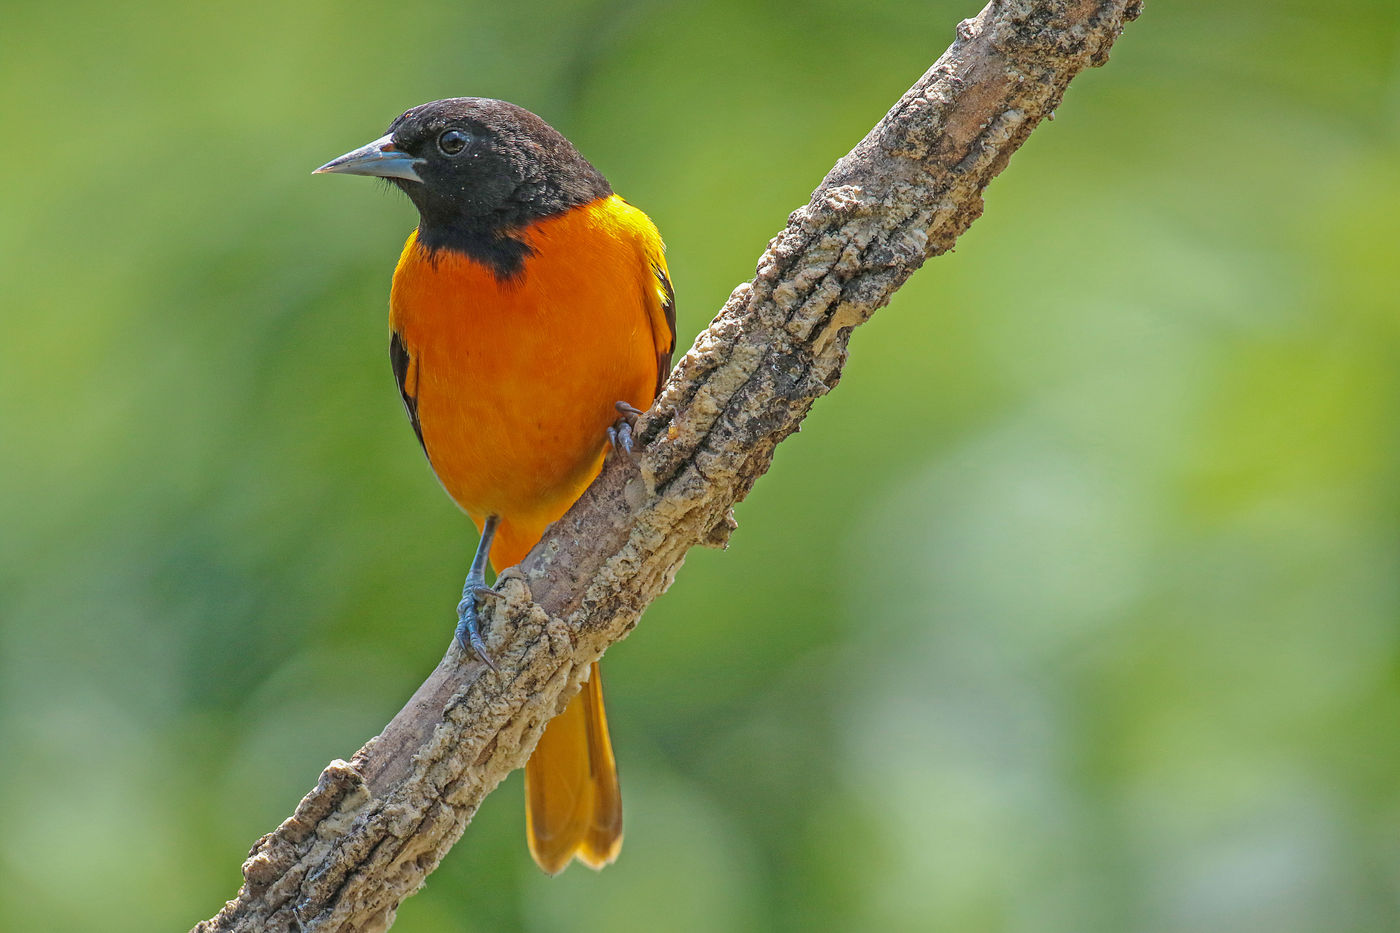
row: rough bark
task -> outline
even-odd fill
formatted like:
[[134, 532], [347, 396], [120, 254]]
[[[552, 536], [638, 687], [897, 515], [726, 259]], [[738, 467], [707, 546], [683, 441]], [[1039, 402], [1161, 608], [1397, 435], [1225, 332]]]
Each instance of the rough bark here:
[[1137, 17], [1139, 0], [994, 0], [974, 19], [958, 24], [955, 43], [827, 177], [762, 254], [753, 280], [738, 287], [677, 367], [655, 405], [639, 422], [637, 459], [612, 458], [604, 473], [520, 566], [501, 575], [502, 599], [486, 602], [482, 622], [500, 674], [452, 648], [402, 711], [349, 761], [333, 761], [290, 818], [256, 843], [243, 867], [245, 882], [237, 897], [196, 931], [377, 931], [389, 928], [401, 901], [416, 891], [462, 833], [484, 797], [531, 753], [544, 725], [577, 691], [593, 660], [632, 629], [645, 607], [667, 588], [690, 547], [724, 545], [734, 525], [730, 510], [768, 468], [777, 443], [795, 431], [815, 400], [838, 383], [849, 337], [929, 257], [946, 251], [982, 211], [982, 191], [1039, 122], [1055, 110], [1069, 81], [1084, 68], [1102, 64], [1125, 22]]

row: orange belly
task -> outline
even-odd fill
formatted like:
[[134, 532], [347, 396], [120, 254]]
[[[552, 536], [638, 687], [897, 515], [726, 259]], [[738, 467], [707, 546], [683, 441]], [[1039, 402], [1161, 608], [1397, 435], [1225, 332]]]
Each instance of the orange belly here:
[[491, 560], [498, 569], [518, 563], [552, 522], [562, 515], [600, 470], [606, 446], [606, 428], [618, 418], [614, 403], [622, 400], [644, 410], [651, 404], [657, 380], [656, 274], [660, 242], [646, 217], [614, 195], [534, 224], [523, 236], [533, 251], [519, 274], [500, 282], [491, 269], [448, 249], [429, 256], [410, 235], [393, 278], [390, 322], [410, 357], [407, 386], [414, 391], [423, 444], [434, 471], [451, 497], [480, 525], [488, 514], [502, 516]]

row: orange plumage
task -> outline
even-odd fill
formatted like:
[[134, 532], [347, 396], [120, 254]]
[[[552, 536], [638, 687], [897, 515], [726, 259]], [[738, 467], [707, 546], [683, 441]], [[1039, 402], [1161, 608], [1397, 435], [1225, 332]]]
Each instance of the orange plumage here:
[[398, 264], [392, 286], [390, 324], [410, 358], [404, 389], [414, 395], [424, 450], [445, 490], [480, 526], [487, 514], [501, 515], [491, 563], [499, 569], [517, 564], [600, 471], [608, 428], [618, 417], [613, 403], [623, 400], [643, 410], [650, 406], [658, 381], [658, 353], [669, 352], [673, 340], [665, 318], [665, 262], [660, 236], [645, 214], [614, 195], [534, 223], [523, 236], [534, 252], [517, 275], [501, 281], [490, 268], [448, 249], [429, 255], [411, 234]]

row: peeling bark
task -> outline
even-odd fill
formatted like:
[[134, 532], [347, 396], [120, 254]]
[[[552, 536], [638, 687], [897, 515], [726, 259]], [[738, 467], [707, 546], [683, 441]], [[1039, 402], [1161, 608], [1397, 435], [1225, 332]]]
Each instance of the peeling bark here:
[[401, 901], [416, 891], [462, 833], [484, 797], [532, 752], [545, 723], [564, 707], [603, 650], [629, 633], [648, 604], [667, 589], [690, 547], [723, 547], [734, 527], [731, 509], [768, 468], [776, 445], [795, 430], [814, 402], [839, 382], [851, 329], [867, 320], [926, 259], [946, 251], [983, 210], [981, 192], [1040, 121], [1054, 112], [1069, 81], [1086, 67], [1101, 65], [1122, 29], [1141, 10], [1138, 0], [994, 0], [976, 18], [959, 24], [954, 44], [826, 178], [763, 253], [752, 281], [739, 286], [679, 364], [654, 405], [638, 424], [636, 462], [617, 458], [519, 567], [503, 572], [497, 586], [505, 598], [486, 602], [481, 623], [501, 673], [494, 674], [453, 647], [404, 708], [348, 762], [333, 761], [290, 818], [255, 844], [243, 868], [245, 882], [237, 897], [195, 931], [380, 931], [389, 928]]

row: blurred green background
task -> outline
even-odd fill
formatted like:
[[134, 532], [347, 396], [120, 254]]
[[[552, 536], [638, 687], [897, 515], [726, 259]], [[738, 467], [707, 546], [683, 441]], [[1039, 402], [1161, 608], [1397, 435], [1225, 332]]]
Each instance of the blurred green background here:
[[[492, 795], [462, 842], [401, 912], [396, 931], [1380, 931], [1400, 929], [1400, 10], [1394, 2], [1156, 1], [988, 190], [986, 217], [855, 337], [844, 385], [818, 407], [744, 505], [728, 552], [693, 552], [672, 590], [609, 657], [609, 700], [627, 804], [627, 845], [615, 868], [545, 879], [525, 854], [518, 776]], [[403, 197], [375, 182], [308, 175], [317, 164], [375, 137], [403, 108], [441, 96], [503, 96], [537, 111], [563, 130], [667, 235], [685, 347], [828, 168], [938, 56], [979, 3], [546, 2], [4, 3], [0, 271], [0, 930], [183, 931], [234, 894], [248, 846], [287, 815], [329, 758], [349, 755], [390, 717], [441, 655], [475, 534], [434, 482], [404, 419], [386, 358], [388, 275], [415, 216]]]

